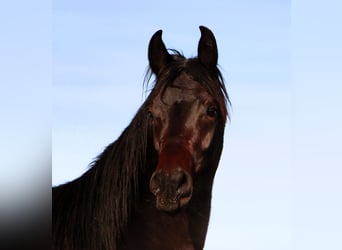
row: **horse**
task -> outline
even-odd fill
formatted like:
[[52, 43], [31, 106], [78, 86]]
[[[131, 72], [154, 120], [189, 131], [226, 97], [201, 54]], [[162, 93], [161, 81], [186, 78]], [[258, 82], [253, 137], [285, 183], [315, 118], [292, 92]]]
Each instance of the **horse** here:
[[155, 76], [152, 86], [145, 100], [130, 123], [116, 141], [107, 146], [103, 152], [90, 164], [90, 168], [80, 177], [68, 183], [52, 188], [52, 249], [110, 249], [114, 250], [143, 249], [185, 249], [194, 250], [203, 249], [209, 221], [213, 181], [222, 152], [225, 123], [229, 117], [228, 108], [230, 103], [221, 72], [218, 68], [218, 51], [215, 37], [211, 30], [200, 25], [201, 36], [198, 45], [197, 57], [187, 58], [178, 51], [167, 49], [162, 39], [162, 30], [157, 31], [150, 40], [148, 47], [149, 70], [147, 74], [150, 81]]

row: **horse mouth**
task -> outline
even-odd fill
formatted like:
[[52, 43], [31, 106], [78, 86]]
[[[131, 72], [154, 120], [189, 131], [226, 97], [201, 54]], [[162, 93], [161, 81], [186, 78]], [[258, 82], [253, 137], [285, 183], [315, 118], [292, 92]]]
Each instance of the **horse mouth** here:
[[191, 198], [192, 194], [192, 189], [190, 193], [185, 194], [181, 194], [183, 195], [179, 197], [177, 196], [171, 197], [167, 195], [161, 193], [155, 194], [156, 200], [156, 208], [161, 211], [172, 213], [178, 212], [181, 208], [187, 205]]
[[168, 212], [175, 212], [179, 210], [180, 208], [180, 204], [179, 200], [171, 199], [166, 199], [162, 197], [158, 196], [156, 196], [156, 208], [161, 211]]

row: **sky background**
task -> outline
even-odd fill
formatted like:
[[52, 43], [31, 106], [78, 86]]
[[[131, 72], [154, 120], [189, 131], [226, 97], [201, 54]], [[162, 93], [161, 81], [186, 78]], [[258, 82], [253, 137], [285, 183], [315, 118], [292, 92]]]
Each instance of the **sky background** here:
[[72, 1], [61, 0], [50, 2], [20, 3], [16, 1], [1, 7], [0, 23], [11, 24], [1, 26], [1, 89], [2, 138], [0, 144], [3, 155], [0, 179], [1, 217], [29, 197], [36, 197], [44, 185], [54, 185], [72, 180], [86, 171], [89, 163], [110, 143], [114, 141], [130, 122], [146, 96], [142, 87], [147, 65], [147, 48], [149, 40], [155, 31], [163, 29], [163, 39], [167, 47], [181, 50], [187, 57], [196, 56], [200, 34], [198, 26], [205, 25], [213, 31], [217, 39], [220, 65], [232, 104], [231, 119], [226, 128], [224, 149], [214, 183], [211, 216], [205, 249], [252, 250], [342, 249], [341, 237], [342, 233], [342, 113], [341, 60], [342, 56], [340, 24], [341, 5], [333, 1], [324, 1], [324, 5], [313, 1], [187, 1], [174, 1], [168, 4], [157, 1]]

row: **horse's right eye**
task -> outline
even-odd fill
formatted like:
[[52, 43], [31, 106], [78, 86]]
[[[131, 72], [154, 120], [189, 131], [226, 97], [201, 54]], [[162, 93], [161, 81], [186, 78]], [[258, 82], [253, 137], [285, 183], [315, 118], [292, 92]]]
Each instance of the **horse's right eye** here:
[[154, 118], [154, 117], [151, 111], [148, 111], [147, 113], [148, 119], [153, 120]]

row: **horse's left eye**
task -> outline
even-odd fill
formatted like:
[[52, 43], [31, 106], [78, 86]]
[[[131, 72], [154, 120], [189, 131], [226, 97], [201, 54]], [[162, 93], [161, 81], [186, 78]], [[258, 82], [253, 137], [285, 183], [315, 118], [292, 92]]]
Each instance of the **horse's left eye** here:
[[218, 111], [217, 107], [213, 106], [209, 106], [206, 112], [209, 117], [214, 118], [218, 115]]

